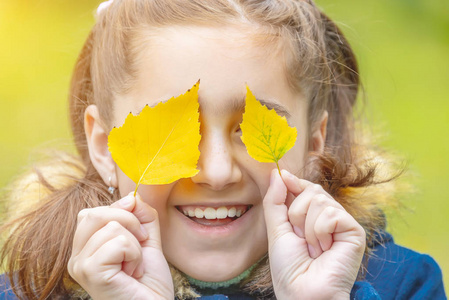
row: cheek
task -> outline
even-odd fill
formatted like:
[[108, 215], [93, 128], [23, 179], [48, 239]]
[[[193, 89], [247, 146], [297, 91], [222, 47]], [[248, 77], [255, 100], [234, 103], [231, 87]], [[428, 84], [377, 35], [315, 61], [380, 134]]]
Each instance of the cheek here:
[[246, 155], [247, 157], [242, 161], [240, 163], [241, 167], [245, 169], [244, 173], [248, 176], [245, 180], [247, 187], [252, 189], [252, 193], [260, 193], [261, 203], [269, 187], [271, 171], [277, 166], [273, 163], [264, 163], [256, 161], [247, 154]]
[[116, 172], [118, 184], [119, 189], [121, 198], [124, 197], [133, 191], [134, 191], [136, 184], [123, 173], [117, 165], [116, 168]]
[[[173, 185], [169, 184], [167, 185], [140, 185], [138, 191], [143, 201], [158, 211], [159, 217], [162, 218], [166, 215], [167, 200]], [[135, 190], [136, 184], [128, 177], [117, 167], [116, 174], [117, 172], [118, 184], [119, 188], [121, 197], [123, 197], [127, 195]]]

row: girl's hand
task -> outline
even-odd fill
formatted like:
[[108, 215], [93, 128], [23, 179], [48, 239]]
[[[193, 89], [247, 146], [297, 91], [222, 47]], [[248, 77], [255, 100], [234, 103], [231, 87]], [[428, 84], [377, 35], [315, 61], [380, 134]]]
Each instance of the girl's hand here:
[[365, 232], [362, 226], [337, 202], [319, 185], [300, 179], [283, 169], [281, 178], [277, 170], [272, 170], [270, 186], [264, 199], [264, 209], [268, 235], [270, 266], [275, 293], [278, 299], [349, 299], [350, 292], [358, 274], [365, 248]]
[[78, 225], [74, 236], [72, 254], [68, 264], [69, 273], [89, 294], [94, 299], [174, 299], [174, 292], [172, 280], [168, 265], [162, 252], [158, 217], [156, 211], [141, 200], [139, 196], [136, 198], [131, 194], [107, 207], [99, 207], [82, 210], [78, 215]]

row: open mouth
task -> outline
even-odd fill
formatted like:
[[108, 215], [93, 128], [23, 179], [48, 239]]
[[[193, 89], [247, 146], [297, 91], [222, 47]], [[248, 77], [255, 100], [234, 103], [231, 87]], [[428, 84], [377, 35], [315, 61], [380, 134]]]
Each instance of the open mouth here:
[[177, 206], [178, 210], [193, 221], [200, 224], [208, 226], [221, 226], [229, 224], [231, 222], [236, 220], [244, 215], [253, 205], [235, 205], [233, 206], [207, 207], [208, 206]]

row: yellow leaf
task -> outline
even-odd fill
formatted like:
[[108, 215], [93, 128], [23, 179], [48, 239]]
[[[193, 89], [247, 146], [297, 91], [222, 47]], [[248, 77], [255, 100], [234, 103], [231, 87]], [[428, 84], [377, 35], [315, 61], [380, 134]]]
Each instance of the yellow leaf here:
[[270, 110], [259, 102], [252, 93], [248, 86], [247, 89], [245, 111], [243, 115], [243, 120], [240, 126], [242, 133], [241, 139], [245, 145], [250, 156], [260, 162], [275, 162], [279, 170], [278, 162], [287, 151], [293, 147], [296, 141], [297, 133], [296, 128], [289, 126], [285, 117], [279, 116], [274, 110]]
[[112, 129], [108, 138], [108, 146], [113, 159], [124, 173], [136, 183], [135, 193], [140, 184], [167, 184], [182, 178], [192, 177], [199, 172], [196, 168], [200, 153], [198, 148], [201, 137], [200, 133], [198, 93], [199, 82], [184, 94], [171, 99], [164, 103], [160, 103], [153, 107], [145, 106], [139, 115], [135, 116], [130, 113], [121, 127]]

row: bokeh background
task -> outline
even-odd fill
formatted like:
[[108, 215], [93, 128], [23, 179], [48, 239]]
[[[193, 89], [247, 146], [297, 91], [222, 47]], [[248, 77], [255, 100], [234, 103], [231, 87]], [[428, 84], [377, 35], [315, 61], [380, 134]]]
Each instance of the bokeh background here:
[[[413, 191], [402, 200], [407, 209], [389, 213], [389, 228], [398, 243], [422, 252], [430, 253], [442, 267], [446, 291], [449, 287], [449, 67], [449, 0], [339, 0], [317, 0], [317, 4], [340, 25], [352, 44], [358, 57], [367, 101], [365, 109], [366, 119], [371, 129], [379, 138], [380, 145], [401, 156], [408, 165], [408, 176]], [[77, 55], [94, 20], [94, 11], [101, 1], [85, 0], [0, 0], [0, 187], [4, 187], [17, 175], [31, 166], [42, 151], [55, 148], [73, 151], [67, 116], [67, 98], [70, 76]]]

